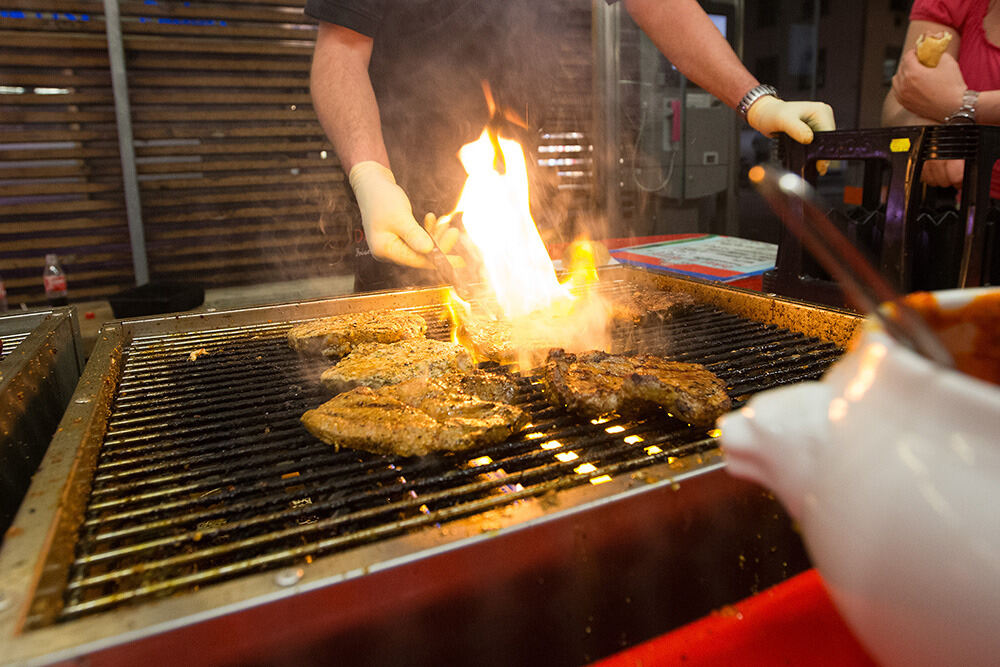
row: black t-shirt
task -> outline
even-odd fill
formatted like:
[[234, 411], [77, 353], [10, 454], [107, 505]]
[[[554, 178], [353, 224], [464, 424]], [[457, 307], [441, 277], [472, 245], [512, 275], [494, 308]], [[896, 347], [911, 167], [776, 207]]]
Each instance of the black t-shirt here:
[[418, 220], [427, 210], [442, 214], [453, 209], [466, 175], [456, 155], [461, 146], [477, 138], [488, 120], [488, 109], [480, 82], [488, 81], [498, 102], [524, 116], [534, 129], [543, 124], [546, 102], [552, 96], [558, 32], [544, 24], [540, 0], [307, 0], [305, 11], [309, 16], [356, 30], [374, 39], [370, 72], [379, 107], [387, 150], [396, 179], [409, 194]]

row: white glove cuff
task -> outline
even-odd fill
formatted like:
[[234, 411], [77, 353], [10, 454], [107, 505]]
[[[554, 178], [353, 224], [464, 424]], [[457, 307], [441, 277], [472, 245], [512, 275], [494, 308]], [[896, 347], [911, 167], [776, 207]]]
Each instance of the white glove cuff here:
[[396, 184], [395, 178], [391, 170], [382, 164], [375, 161], [364, 161], [356, 164], [351, 168], [348, 176], [350, 185], [357, 192], [360, 182], [373, 178], [380, 178]]

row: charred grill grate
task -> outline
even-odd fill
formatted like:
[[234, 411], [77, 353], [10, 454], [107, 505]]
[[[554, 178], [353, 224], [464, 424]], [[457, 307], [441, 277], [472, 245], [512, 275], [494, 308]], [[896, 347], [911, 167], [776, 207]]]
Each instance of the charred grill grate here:
[[[521, 378], [521, 403], [532, 415], [532, 425], [514, 440], [460, 454], [396, 459], [326, 446], [310, 436], [299, 423], [301, 413], [327, 399], [316, 379], [326, 363], [304, 363], [285, 343], [290, 322], [134, 339], [129, 345], [64, 596], [61, 621], [140, 600], [175, 594], [250, 573], [289, 565], [462, 517], [488, 514], [521, 499], [622, 474], [640, 474], [642, 468], [713, 447], [711, 433], [690, 427], [664, 414], [641, 420], [581, 420], [545, 403], [533, 378]], [[836, 345], [701, 305], [663, 321], [655, 319], [618, 337], [615, 351], [636, 350], [705, 364], [726, 381], [737, 405], [756, 391], [820, 376], [842, 351]], [[416, 309], [429, 321], [429, 335], [444, 339], [448, 334], [439, 307]]]

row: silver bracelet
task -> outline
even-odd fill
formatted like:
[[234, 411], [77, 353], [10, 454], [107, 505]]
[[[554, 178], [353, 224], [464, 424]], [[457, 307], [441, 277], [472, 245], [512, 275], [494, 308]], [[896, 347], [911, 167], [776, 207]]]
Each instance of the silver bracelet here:
[[750, 108], [760, 97], [768, 95], [778, 97], [777, 91], [773, 86], [765, 84], [759, 84], [750, 89], [743, 97], [738, 104], [736, 108], [741, 117], [745, 120], [748, 112]]
[[976, 104], [978, 100], [979, 92], [971, 90], [966, 90], [963, 96], [962, 106], [956, 111], [945, 118], [945, 123], [953, 125], [956, 124], [975, 124], [976, 120]]

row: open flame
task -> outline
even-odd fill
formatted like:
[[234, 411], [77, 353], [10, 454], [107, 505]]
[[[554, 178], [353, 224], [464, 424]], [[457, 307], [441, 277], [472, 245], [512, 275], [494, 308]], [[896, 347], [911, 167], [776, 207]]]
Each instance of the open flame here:
[[462, 212], [464, 225], [470, 241], [482, 258], [481, 270], [484, 280], [492, 289], [500, 309], [507, 318], [514, 319], [547, 308], [554, 302], [571, 298], [569, 291], [558, 282], [553, 266], [530, 213], [527, 167], [523, 152], [516, 141], [498, 137], [498, 144], [504, 159], [505, 173], [500, 173], [495, 169], [494, 145], [485, 129], [479, 139], [463, 147], [458, 155], [469, 175], [455, 210]]
[[[495, 318], [508, 322], [513, 345], [519, 350], [517, 361], [522, 368], [532, 368], [542, 361], [550, 347], [561, 347], [571, 351], [609, 348], [609, 308], [603, 299], [587, 288], [598, 282], [595, 254], [588, 242], [573, 243], [568, 278], [561, 283], [530, 212], [527, 164], [519, 142], [483, 131], [478, 140], [464, 146], [458, 154], [469, 176], [452, 216], [461, 213], [469, 244], [478, 256], [480, 280], [485, 284], [496, 303]], [[450, 308], [456, 324], [476, 316], [465, 303]], [[497, 150], [502, 151], [502, 160], [497, 159]]]

